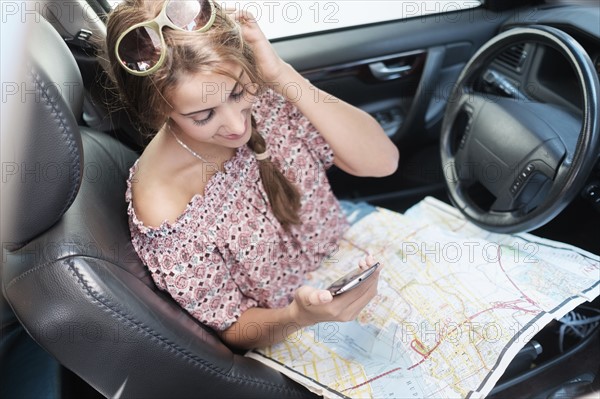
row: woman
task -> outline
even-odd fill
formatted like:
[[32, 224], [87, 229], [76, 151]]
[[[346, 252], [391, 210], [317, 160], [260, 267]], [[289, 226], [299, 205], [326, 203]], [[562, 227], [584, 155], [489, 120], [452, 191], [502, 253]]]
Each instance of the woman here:
[[[151, 272], [158, 287], [168, 292], [192, 316], [215, 329], [227, 344], [241, 348], [259, 347], [281, 341], [296, 329], [324, 321], [345, 321], [353, 319], [376, 293], [378, 274], [357, 288], [334, 298], [329, 291], [302, 285], [305, 273], [317, 268], [324, 257], [335, 256], [336, 244], [348, 225], [326, 179], [325, 169], [333, 164], [347, 172], [359, 176], [385, 176], [397, 170], [398, 151], [371, 116], [315, 88], [277, 55], [251, 16], [241, 12], [227, 14], [210, 0], [184, 1], [125, 0], [108, 19], [107, 46], [114, 80], [124, 101], [140, 123], [140, 128], [154, 135], [131, 171], [127, 196], [133, 245]], [[369, 256], [358, 264], [362, 269], [375, 262]]]

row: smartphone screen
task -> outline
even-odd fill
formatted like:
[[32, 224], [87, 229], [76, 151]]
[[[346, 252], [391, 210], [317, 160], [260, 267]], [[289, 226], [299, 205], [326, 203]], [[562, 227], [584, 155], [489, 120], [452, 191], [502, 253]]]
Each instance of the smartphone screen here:
[[365, 270], [358, 269], [349, 273], [341, 278], [337, 280], [333, 283], [327, 288], [334, 296], [340, 294], [358, 286], [370, 276], [373, 274], [379, 265], [379, 263], [374, 264]]

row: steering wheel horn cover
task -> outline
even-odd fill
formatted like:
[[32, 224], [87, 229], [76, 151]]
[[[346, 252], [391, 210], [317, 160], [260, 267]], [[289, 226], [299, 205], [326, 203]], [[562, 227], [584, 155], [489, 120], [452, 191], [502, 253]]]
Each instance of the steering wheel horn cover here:
[[[532, 230], [548, 222], [567, 206], [582, 189], [595, 164], [600, 146], [598, 117], [599, 109], [599, 82], [593, 63], [579, 43], [561, 30], [547, 26], [516, 27], [498, 35], [482, 46], [465, 66], [452, 90], [442, 125], [441, 138], [441, 158], [450, 199], [466, 218], [484, 229], [501, 233], [511, 233]], [[524, 42], [535, 43], [553, 48], [569, 61], [577, 78], [582, 98], [582, 116], [576, 115], [557, 105], [536, 102], [526, 98], [510, 98], [475, 92], [475, 82], [498, 55], [515, 44]], [[488, 201], [481, 201], [471, 193], [474, 186], [483, 190]]]

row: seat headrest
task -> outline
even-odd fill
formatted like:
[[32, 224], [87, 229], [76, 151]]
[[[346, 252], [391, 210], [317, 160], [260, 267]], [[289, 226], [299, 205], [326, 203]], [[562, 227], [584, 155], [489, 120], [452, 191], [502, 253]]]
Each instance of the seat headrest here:
[[[56, 223], [72, 203], [80, 186], [83, 172], [83, 155], [78, 123], [83, 103], [83, 82], [73, 55], [58, 33], [42, 16], [29, 14], [26, 22], [28, 26], [25, 59], [26, 70], [21, 81], [14, 82], [14, 87], [6, 87], [4, 106], [10, 111], [10, 115], [3, 114], [3, 118], [13, 118], [10, 131], [4, 132], [3, 145], [9, 145], [3, 151], [3, 225], [3, 244], [18, 248]], [[10, 34], [10, 31], [3, 30], [3, 34]]]
[[27, 55], [32, 64], [44, 72], [48, 79], [47, 84], [53, 96], [60, 95], [66, 102], [72, 114], [79, 120], [82, 112], [84, 87], [79, 69], [74, 57], [63, 39], [53, 26], [42, 16], [38, 14], [38, 18], [32, 18], [28, 22], [31, 27], [28, 38], [27, 49]]

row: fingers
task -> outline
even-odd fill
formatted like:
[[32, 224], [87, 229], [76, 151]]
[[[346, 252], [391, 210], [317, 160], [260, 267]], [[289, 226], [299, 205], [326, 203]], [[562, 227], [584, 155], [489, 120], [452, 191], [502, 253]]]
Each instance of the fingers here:
[[241, 10], [237, 8], [233, 7], [225, 7], [225, 13], [236, 21], [241, 24], [257, 22], [255, 16], [250, 12], [246, 10]]
[[373, 264], [377, 263], [377, 262], [371, 254], [368, 254], [366, 257], [366, 263], [370, 266], [375, 265]]
[[373, 281], [366, 282], [360, 286], [334, 298], [329, 291], [317, 289], [309, 286], [302, 286], [296, 290], [294, 300], [291, 305], [296, 318], [301, 325], [311, 325], [318, 322], [327, 321], [334, 321], [347, 322], [355, 319], [362, 310], [371, 300], [377, 293], [377, 283], [376, 279], [372, 279]]
[[307, 286], [301, 286], [296, 292], [296, 297], [305, 307], [322, 305], [330, 302], [334, 299], [330, 291], [317, 289], [313, 287]]
[[[299, 318], [307, 321], [308, 325], [323, 321], [339, 321], [344, 322], [354, 320], [359, 314], [377, 294], [378, 290], [378, 281], [381, 268], [379, 267], [375, 271], [371, 277], [356, 287], [340, 295], [335, 297], [327, 290], [318, 289], [310, 286], [302, 286], [297, 289], [295, 293], [294, 307], [298, 312]], [[371, 256], [369, 255], [362, 259], [358, 263], [359, 267], [364, 270], [378, 262]]]
[[358, 264], [360, 269], [364, 270], [372, 266], [377, 262], [373, 256], [369, 254], [368, 254], [365, 258], [360, 260]]
[[326, 290], [319, 290], [318, 296], [319, 300], [319, 304], [325, 304], [330, 302], [333, 300], [333, 296], [330, 291]]
[[364, 270], [368, 268], [367, 263], [365, 259], [361, 259], [358, 264], [360, 269]]

